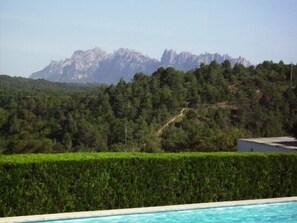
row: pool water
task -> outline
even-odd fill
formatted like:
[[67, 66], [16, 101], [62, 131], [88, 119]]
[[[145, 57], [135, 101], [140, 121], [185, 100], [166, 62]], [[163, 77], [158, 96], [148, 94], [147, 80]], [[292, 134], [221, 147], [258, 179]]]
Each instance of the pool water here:
[[112, 216], [98, 217], [74, 219], [54, 221], [48, 221], [48, 223], [124, 223], [195, 223], [233, 223], [237, 222], [254, 223], [292, 223], [297, 223], [297, 202], [284, 202], [282, 203], [259, 204], [255, 205], [233, 206], [228, 207], [206, 208], [196, 209], [177, 211], [159, 212], [140, 214], [118, 215]]

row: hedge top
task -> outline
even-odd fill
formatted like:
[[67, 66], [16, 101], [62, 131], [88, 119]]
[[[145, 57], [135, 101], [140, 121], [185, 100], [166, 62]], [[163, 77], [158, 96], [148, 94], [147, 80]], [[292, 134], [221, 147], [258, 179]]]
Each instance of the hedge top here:
[[34, 163], [45, 162], [68, 161], [75, 161], [107, 159], [170, 159], [197, 158], [224, 157], [230, 157], [228, 156], [239, 157], [252, 157], [259, 156], [263, 157], [274, 156], [297, 156], [297, 154], [273, 153], [261, 153], [225, 152], [217, 152], [201, 153], [197, 152], [179, 153], [127, 153], [123, 152], [117, 153], [108, 152], [104, 153], [71, 153], [49, 154], [28, 154], [6, 155], [0, 155], [0, 163]]

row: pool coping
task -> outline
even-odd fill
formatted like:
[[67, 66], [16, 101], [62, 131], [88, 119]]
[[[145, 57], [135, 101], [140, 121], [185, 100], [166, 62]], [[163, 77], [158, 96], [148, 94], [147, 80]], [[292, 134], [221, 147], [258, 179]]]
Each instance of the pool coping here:
[[249, 200], [229, 201], [217, 202], [201, 203], [189, 204], [177, 205], [165, 206], [147, 207], [124, 209], [103, 210], [97, 211], [76, 212], [64, 213], [51, 214], [39, 215], [35, 215], [21, 216], [0, 218], [0, 222], [7, 223], [29, 222], [48, 221], [53, 220], [74, 219], [81, 218], [100, 217], [105, 216], [118, 215], [137, 214], [154, 212], [175, 211], [203, 208], [221, 207], [232, 206], [244, 205], [259, 204], [276, 203], [293, 201], [297, 201], [297, 196], [292, 197], [287, 197], [275, 198], [263, 199]]

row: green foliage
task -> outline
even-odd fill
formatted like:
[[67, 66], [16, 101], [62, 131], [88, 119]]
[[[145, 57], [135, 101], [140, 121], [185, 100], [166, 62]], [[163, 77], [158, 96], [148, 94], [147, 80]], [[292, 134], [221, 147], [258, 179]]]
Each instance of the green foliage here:
[[[160, 68], [149, 77], [141, 73], [136, 74], [130, 82], [120, 81], [115, 85], [85, 85], [52, 83], [42, 80], [31, 80], [23, 78], [13, 78], [6, 76], [0, 76], [0, 153], [8, 154], [16, 153], [59, 152], [90, 151], [144, 151], [148, 152], [165, 151], [234, 151], [237, 137], [265, 137], [291, 134], [291, 130], [297, 119], [297, 78], [290, 81], [291, 65], [266, 61], [256, 66], [247, 67], [237, 64], [232, 68], [229, 61], [225, 61], [221, 64], [214, 62], [209, 65], [202, 64], [199, 68], [186, 73], [170, 68]], [[170, 124], [162, 133], [157, 136], [157, 131], [174, 117], [178, 115], [184, 107], [187, 111], [184, 116]], [[297, 66], [293, 65], [292, 70], [296, 74]]]
[[27, 95], [34, 96], [40, 93], [50, 93], [50, 94], [58, 92], [62, 92], [67, 94], [74, 93], [78, 93], [87, 92], [92, 94], [98, 92], [98, 88], [99, 84], [89, 84], [91, 83], [86, 84], [64, 83], [53, 83], [42, 79], [34, 80], [26, 78], [18, 77], [12, 77], [4, 75], [0, 75], [0, 93], [8, 93], [12, 96], [29, 96]]
[[7, 216], [40, 214], [62, 212], [85, 211], [122, 208], [182, 204], [217, 201], [252, 199], [293, 196], [297, 196], [297, 168], [296, 164], [297, 156], [293, 154], [261, 153], [166, 153], [160, 154], [134, 153], [67, 153], [63, 154], [0, 155], [0, 216]]

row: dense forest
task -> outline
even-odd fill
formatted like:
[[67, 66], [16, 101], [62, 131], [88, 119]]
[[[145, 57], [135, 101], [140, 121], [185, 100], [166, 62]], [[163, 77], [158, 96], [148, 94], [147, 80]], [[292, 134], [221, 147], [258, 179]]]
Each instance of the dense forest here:
[[[245, 67], [237, 63], [233, 68], [228, 60], [221, 64], [213, 62], [209, 65], [202, 64], [199, 68], [185, 73], [171, 68], [160, 68], [150, 76], [138, 72], [130, 82], [120, 81], [115, 85], [82, 85], [53, 83], [42, 80], [33, 80], [0, 76], [0, 152], [5, 154], [20, 153], [95, 151], [136, 151], [153, 152], [168, 151], [172, 152], [187, 151], [235, 151], [236, 139], [246, 137], [260, 137], [288, 135], [297, 119], [297, 66], [266, 61], [256, 66]], [[291, 79], [291, 73], [296, 75]]]

